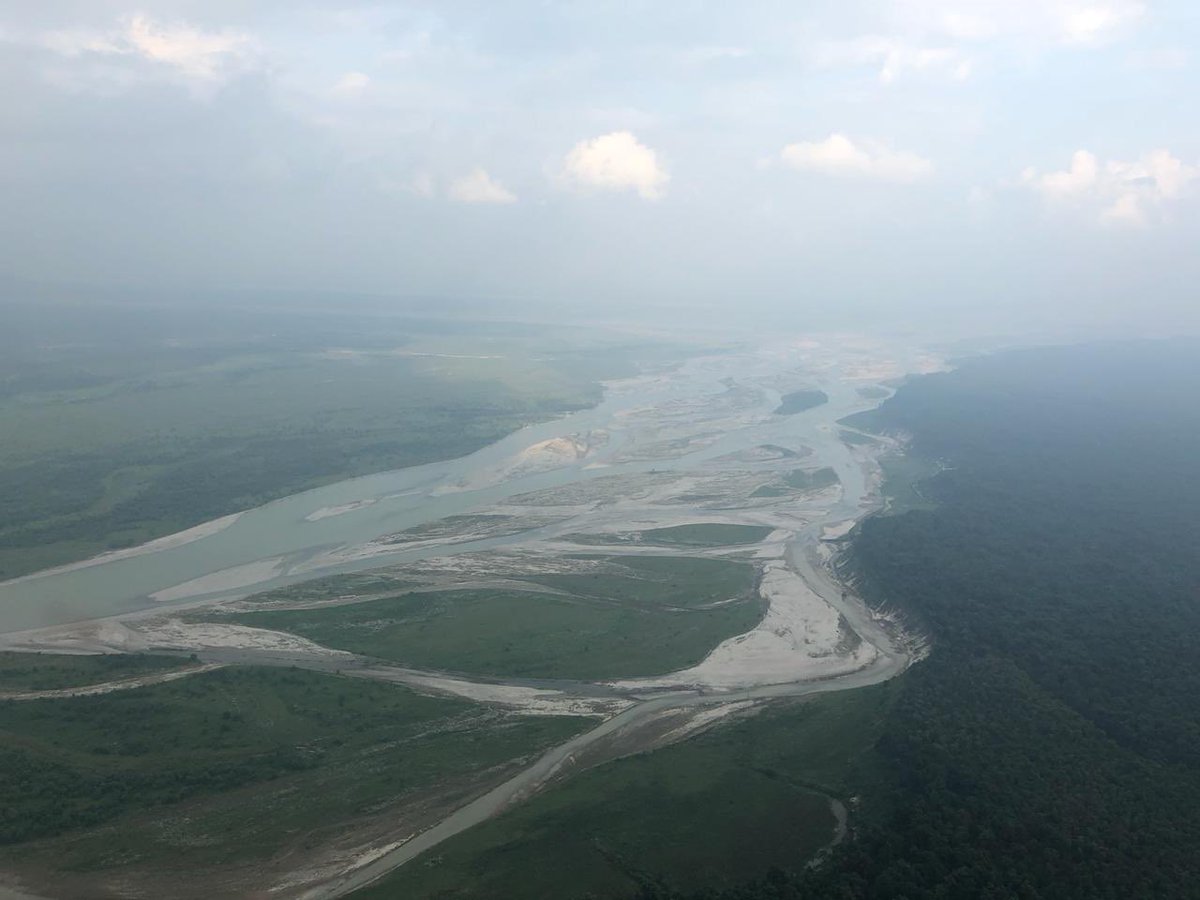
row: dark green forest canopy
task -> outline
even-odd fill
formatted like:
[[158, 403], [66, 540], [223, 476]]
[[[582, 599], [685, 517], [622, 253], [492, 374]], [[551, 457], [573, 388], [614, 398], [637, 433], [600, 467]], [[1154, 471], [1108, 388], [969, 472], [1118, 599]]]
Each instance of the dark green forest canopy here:
[[[870, 599], [900, 606], [932, 636], [933, 655], [901, 679], [902, 690], [876, 745], [891, 779], [888, 795], [857, 823], [857, 836], [815, 871], [782, 873], [720, 896], [727, 898], [1195, 898], [1200, 866], [1200, 660], [1200, 421], [1200, 342], [1170, 341], [1039, 349], [970, 361], [953, 372], [913, 380], [871, 417], [874, 427], [913, 434], [912, 451], [943, 463], [943, 470], [920, 486], [937, 507], [867, 521], [853, 546], [850, 565]], [[673, 896], [670, 888], [649, 887], [645, 896]]]

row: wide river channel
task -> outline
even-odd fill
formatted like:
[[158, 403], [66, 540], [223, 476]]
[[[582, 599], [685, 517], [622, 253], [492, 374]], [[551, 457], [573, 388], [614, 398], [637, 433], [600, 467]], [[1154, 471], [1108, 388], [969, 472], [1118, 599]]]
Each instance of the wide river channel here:
[[[207, 598], [235, 596], [333, 573], [362, 570], [437, 555], [486, 549], [530, 539], [531, 532], [440, 547], [409, 548], [364, 559], [319, 564], [333, 550], [363, 545], [377, 538], [448, 516], [480, 511], [516, 495], [609, 475], [688, 470], [709, 459], [765, 443], [811, 447], [815, 454], [808, 461], [835, 468], [844, 488], [839, 512], [854, 516], [865, 491], [863, 471], [832, 425], [840, 418], [878, 404], [857, 392], [868, 381], [845, 379], [841, 365], [825, 365], [808, 380], [829, 394], [829, 403], [791, 416], [771, 415], [781, 394], [761, 386], [764, 379], [805, 366], [803, 354], [778, 350], [698, 357], [662, 376], [612, 384], [597, 407], [521, 429], [469, 456], [347, 480], [293, 495], [244, 512], [231, 523], [203, 537], [163, 549], [69, 566], [0, 583], [0, 634], [188, 604]], [[719, 404], [733, 384], [756, 392], [714, 443], [670, 459], [627, 462], [612, 459], [652, 434], [662, 435], [655, 411], [671, 412], [672, 428], [680, 428], [678, 409], [698, 409], [694, 430], [703, 430], [707, 403]], [[609, 437], [595, 455], [558, 469], [509, 477], [474, 488], [469, 483], [481, 473], [495, 472], [532, 444], [559, 436], [603, 430]], [[171, 601], [154, 600], [153, 595], [202, 578], [208, 582], [192, 590], [170, 591]], [[892, 355], [902, 369], [912, 360]]]

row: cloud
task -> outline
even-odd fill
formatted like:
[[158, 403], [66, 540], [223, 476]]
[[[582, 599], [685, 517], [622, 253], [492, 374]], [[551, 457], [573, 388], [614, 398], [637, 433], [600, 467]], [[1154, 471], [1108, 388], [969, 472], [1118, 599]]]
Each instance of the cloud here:
[[146, 16], [138, 14], [126, 18], [118, 28], [106, 31], [57, 31], [46, 34], [41, 42], [48, 48], [64, 56], [75, 57], [90, 54], [139, 58], [168, 68], [187, 77], [203, 81], [220, 81], [234, 70], [243, 68], [254, 47], [254, 40], [247, 34], [231, 30], [205, 31], [183, 23], [169, 24], [156, 23]]
[[495, 180], [482, 168], [475, 168], [472, 172], [452, 182], [449, 189], [449, 196], [456, 202], [474, 204], [508, 204], [516, 202], [517, 196]]
[[1044, 173], [1028, 167], [1022, 174], [1020, 183], [1041, 194], [1049, 203], [1058, 206], [1071, 206], [1088, 211], [1104, 223], [1143, 226], [1164, 215], [1167, 206], [1183, 197], [1200, 175], [1200, 168], [1183, 162], [1163, 148], [1143, 154], [1135, 161], [1111, 160], [1103, 164], [1095, 155], [1085, 150], [1074, 152], [1068, 169]]
[[866, 35], [847, 41], [826, 42], [817, 48], [814, 61], [819, 67], [830, 68], [848, 65], [878, 68], [880, 81], [886, 84], [894, 82], [905, 74], [914, 73], [932, 74], [958, 81], [966, 80], [971, 73], [973, 65], [972, 58], [958, 48], [943, 46], [925, 46], [905, 38], [879, 35]]
[[371, 78], [364, 73], [353, 71], [342, 75], [332, 88], [334, 94], [345, 96], [353, 96], [362, 93], [371, 83]]
[[1005, 39], [1018, 39], [1070, 44], [1099, 44], [1117, 36], [1138, 22], [1145, 13], [1145, 4], [1140, 0], [957, 0], [906, 0], [896, 6], [896, 20], [906, 25], [909, 33], [924, 33], [963, 42], [980, 43]]
[[1099, 163], [1095, 155], [1085, 150], [1078, 150], [1072, 156], [1070, 166], [1065, 170], [1039, 175], [1034, 168], [1026, 169], [1022, 174], [1022, 181], [1032, 185], [1048, 198], [1063, 198], [1091, 191], [1096, 184], [1100, 170]]
[[1069, 43], [1091, 44], [1101, 42], [1142, 16], [1144, 8], [1140, 2], [1122, 2], [1067, 4], [1057, 13], [1061, 39]]
[[791, 143], [782, 149], [780, 156], [784, 164], [799, 170], [812, 171], [831, 176], [860, 177], [906, 183], [917, 181], [933, 173], [933, 164], [928, 160], [911, 153], [895, 151], [883, 145], [871, 143], [860, 146], [843, 134], [835, 133], [823, 141]]
[[1138, 0], [908, 0], [893, 0], [884, 15], [870, 24], [870, 30], [854, 38], [820, 42], [812, 49], [812, 62], [820, 68], [865, 67], [877, 69], [880, 82], [888, 84], [916, 74], [959, 81], [969, 78], [981, 62], [1005, 57], [1023, 60], [1029, 52], [1059, 46], [1102, 46], [1128, 32], [1142, 18], [1146, 7]]
[[618, 131], [579, 142], [565, 157], [563, 165], [563, 179], [569, 184], [582, 187], [605, 190], [634, 190], [645, 200], [659, 200], [664, 194], [669, 175], [659, 163], [655, 151], [639, 142], [633, 134], [627, 131]]

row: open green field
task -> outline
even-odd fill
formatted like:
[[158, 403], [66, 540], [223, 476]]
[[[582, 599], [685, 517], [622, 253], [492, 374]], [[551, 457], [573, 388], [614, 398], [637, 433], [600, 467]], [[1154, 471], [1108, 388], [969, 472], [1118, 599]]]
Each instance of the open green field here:
[[177, 657], [135, 654], [72, 655], [14, 652], [0, 651], [0, 693], [7, 692], [53, 690], [75, 687], [181, 668], [185, 664]]
[[668, 557], [602, 557], [623, 567], [595, 573], [530, 575], [526, 579], [566, 593], [480, 589], [418, 592], [319, 609], [250, 611], [220, 617], [222, 621], [290, 632], [328, 646], [416, 667], [498, 676], [601, 679], [668, 672], [698, 663], [719, 641], [753, 628], [763, 614], [763, 604], [756, 592], [756, 570], [749, 564], [735, 561]]
[[355, 897], [475, 900], [486, 898], [633, 898], [643, 886], [693, 891], [728, 886], [764, 876], [772, 867], [796, 870], [833, 839], [834, 823], [828, 796], [848, 800], [877, 778], [875, 743], [897, 687], [889, 685], [769, 707], [758, 715], [658, 751], [611, 762], [553, 788], [505, 814], [453, 838]]
[[665, 546], [694, 547], [721, 547], [756, 543], [766, 538], [773, 531], [771, 527], [715, 523], [695, 523], [633, 532], [580, 534], [568, 535], [566, 539], [577, 543], [600, 545], [647, 544]]
[[339, 835], [349, 821], [434, 790], [461, 791], [481, 772], [563, 740], [586, 725], [584, 719], [510, 716], [462, 701], [421, 696], [400, 687], [298, 670], [230, 667], [162, 685], [78, 699], [0, 703], [0, 863], [12, 871], [35, 869], [81, 873], [162, 865], [176, 872], [266, 858], [294, 845], [316, 846]]
[[475, 590], [420, 593], [323, 610], [246, 613], [230, 617], [239, 623], [295, 633], [326, 646], [385, 659], [408, 666], [496, 676], [598, 679], [665, 673], [696, 664], [721, 640], [751, 629], [762, 617], [762, 604], [753, 597], [715, 609], [682, 612], [656, 611], [626, 606], [599, 606], [549, 594]]
[[598, 380], [635, 372], [637, 362], [664, 350], [570, 329], [544, 329], [498, 324], [461, 324], [389, 317], [260, 314], [230, 311], [131, 310], [118, 307], [95, 310], [13, 309], [11, 340], [0, 340], [0, 496], [5, 497], [5, 519], [0, 525], [0, 580], [134, 544], [342, 478], [461, 456], [529, 423], [595, 404], [603, 393]]

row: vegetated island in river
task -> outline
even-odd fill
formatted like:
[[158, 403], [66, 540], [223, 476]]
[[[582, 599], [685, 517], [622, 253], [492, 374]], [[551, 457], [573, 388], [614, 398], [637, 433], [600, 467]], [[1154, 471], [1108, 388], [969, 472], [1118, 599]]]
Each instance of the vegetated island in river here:
[[806, 411], [826, 403], [829, 399], [827, 394], [820, 390], [810, 389], [795, 391], [782, 395], [780, 404], [773, 412], [777, 415], [790, 415]]

